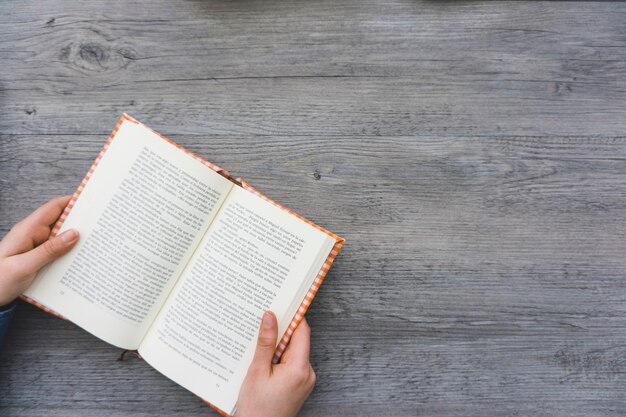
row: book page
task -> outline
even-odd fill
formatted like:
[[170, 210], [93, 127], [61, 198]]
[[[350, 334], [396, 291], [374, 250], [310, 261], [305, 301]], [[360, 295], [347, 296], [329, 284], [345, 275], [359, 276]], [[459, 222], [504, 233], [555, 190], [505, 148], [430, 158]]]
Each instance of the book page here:
[[65, 221], [60, 231], [75, 227], [80, 233], [80, 240], [73, 250], [41, 271], [25, 295], [55, 311], [103, 340], [124, 349], [136, 349], [200, 240], [232, 187], [232, 183], [144, 126], [125, 119]]
[[305, 294], [334, 244], [334, 240], [324, 233], [284, 210], [239, 187], [234, 187], [185, 270], [139, 349], [142, 357], [160, 372], [226, 412], [232, 411], [256, 346], [256, 340], [261, 317], [266, 310], [273, 310], [279, 321], [279, 338], [283, 334]]

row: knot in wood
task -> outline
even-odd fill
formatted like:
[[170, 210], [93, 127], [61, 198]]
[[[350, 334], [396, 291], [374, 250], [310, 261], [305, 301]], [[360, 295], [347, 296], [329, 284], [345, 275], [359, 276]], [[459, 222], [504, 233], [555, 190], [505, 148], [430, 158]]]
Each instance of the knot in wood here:
[[64, 47], [61, 51], [60, 58], [70, 63], [81, 70], [92, 72], [96, 72], [115, 71], [126, 67], [130, 62], [136, 58], [136, 54], [131, 50], [127, 48], [113, 48], [99, 42], [87, 42], [77, 45], [71, 45]]

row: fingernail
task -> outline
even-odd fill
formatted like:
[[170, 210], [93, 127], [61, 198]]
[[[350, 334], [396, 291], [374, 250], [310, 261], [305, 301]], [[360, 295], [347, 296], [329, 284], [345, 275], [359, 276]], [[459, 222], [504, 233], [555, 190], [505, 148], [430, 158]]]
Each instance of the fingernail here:
[[75, 229], [70, 229], [60, 234], [59, 236], [65, 243], [69, 243], [72, 242], [78, 238], [79, 234], [77, 230]]
[[272, 325], [272, 314], [270, 311], [266, 311], [263, 316], [262, 321], [262, 327], [266, 328], [270, 328]]

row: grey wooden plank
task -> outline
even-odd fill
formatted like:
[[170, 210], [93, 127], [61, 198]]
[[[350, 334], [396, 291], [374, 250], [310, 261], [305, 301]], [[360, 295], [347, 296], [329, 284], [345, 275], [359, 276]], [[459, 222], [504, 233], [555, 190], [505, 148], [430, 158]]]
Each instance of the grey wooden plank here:
[[0, 123], [4, 133], [77, 133], [106, 132], [111, 122], [100, 115], [130, 111], [142, 118], [150, 117], [155, 128], [194, 133], [312, 135], [412, 135], [426, 133], [465, 135], [528, 135], [623, 134], [625, 52], [623, 47], [626, 4], [557, 2], [540, 6], [533, 2], [450, 3], [446, 2], [282, 2], [225, 4], [153, 2], [110, 2], [100, 5], [86, 4], [60, 12], [59, 3], [12, 6], [4, 16], [0, 38], [7, 46], [3, 55], [3, 96], [0, 109], [6, 116]]
[[[502, 415], [621, 416], [625, 414], [626, 281], [625, 276], [626, 139], [624, 135], [626, 8], [625, 3], [577, 2], [242, 1], [238, 2], [117, 1], [68, 3], [58, 1], [6, 3], [0, 22], [0, 233], [47, 198], [73, 191], [120, 113], [125, 110], [184, 146], [242, 177], [283, 204], [349, 239], [308, 315], [313, 328], [312, 359], [320, 380], [302, 416], [491, 416]], [[140, 360], [115, 361], [118, 351], [69, 324], [23, 304], [0, 354], [0, 415], [36, 416], [54, 414], [73, 416], [213, 415], [194, 396], [161, 376]]]

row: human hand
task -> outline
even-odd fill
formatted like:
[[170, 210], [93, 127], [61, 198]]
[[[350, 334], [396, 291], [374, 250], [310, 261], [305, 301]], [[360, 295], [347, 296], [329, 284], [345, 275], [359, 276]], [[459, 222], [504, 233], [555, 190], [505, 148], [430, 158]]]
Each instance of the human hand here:
[[78, 232], [74, 229], [68, 230], [53, 238], [48, 239], [52, 227], [69, 201], [72, 196], [66, 196], [53, 199], [40, 207], [13, 227], [0, 243], [0, 307], [10, 303], [29, 287], [38, 270], [51, 261], [68, 252], [78, 240]]
[[294, 332], [290, 343], [283, 355], [279, 364], [273, 365], [272, 362], [278, 330], [277, 320], [274, 314], [268, 311], [264, 314], [260, 330], [255, 354], [239, 394], [235, 417], [295, 417], [305, 401], [312, 391], [316, 380], [315, 374], [309, 362], [310, 340], [310, 328], [304, 318]]

